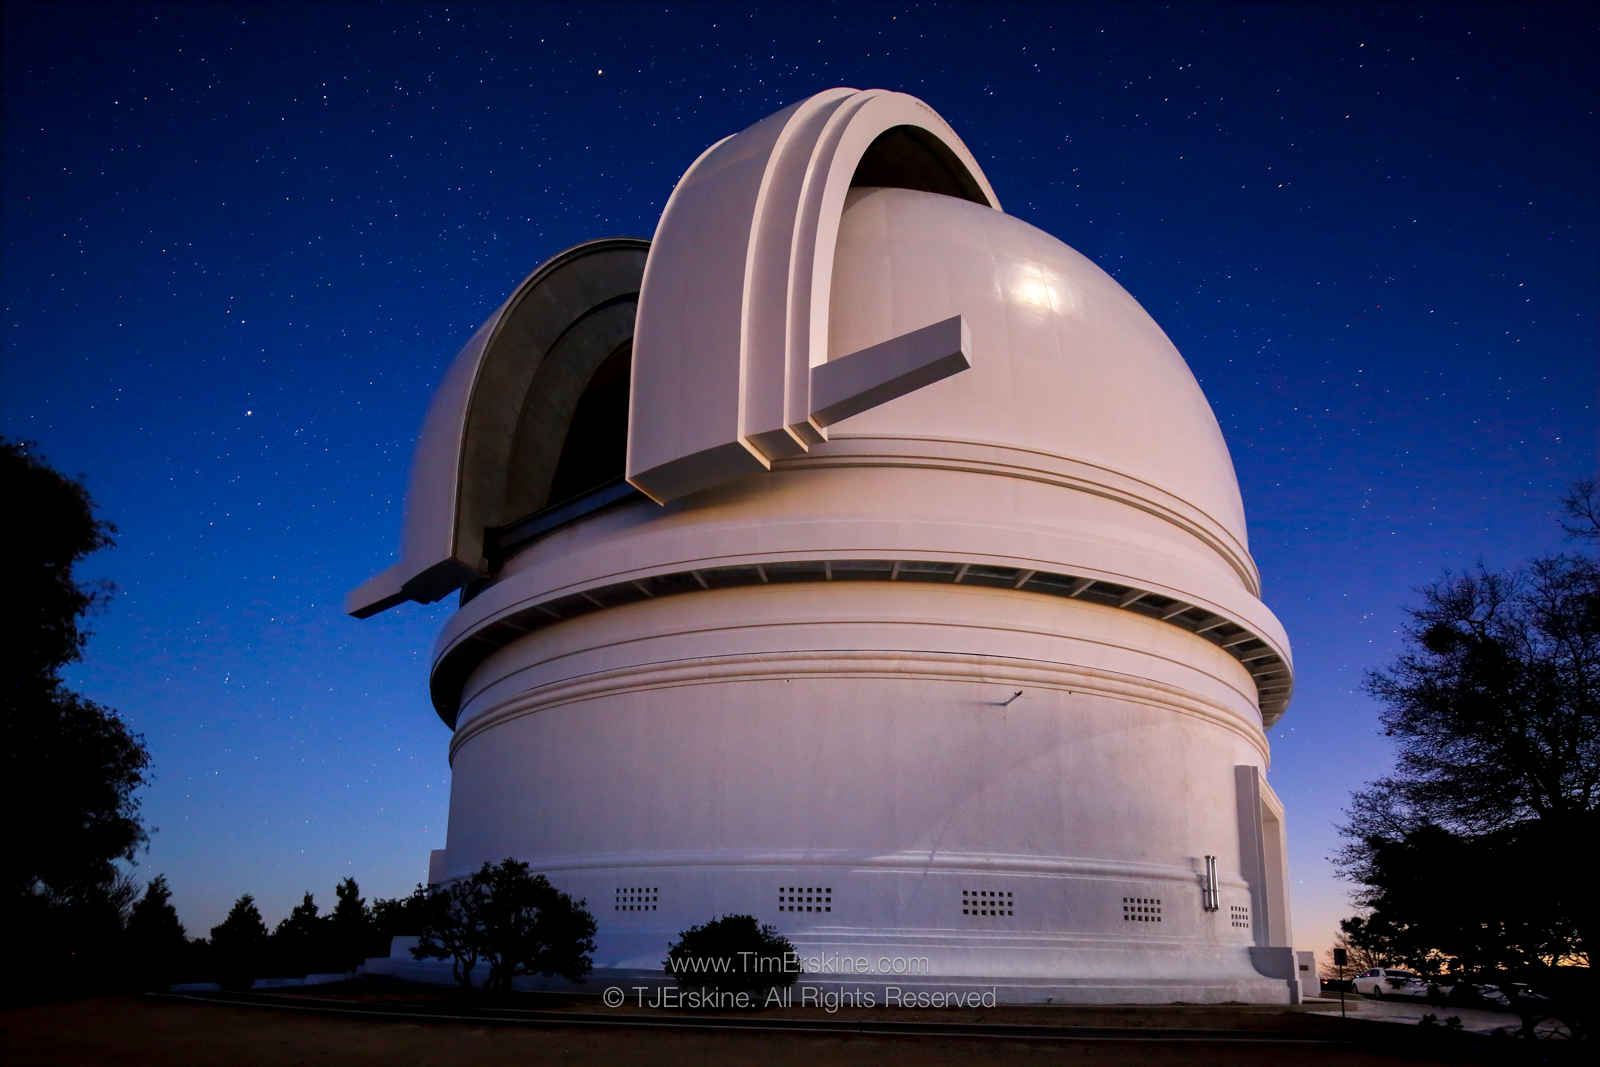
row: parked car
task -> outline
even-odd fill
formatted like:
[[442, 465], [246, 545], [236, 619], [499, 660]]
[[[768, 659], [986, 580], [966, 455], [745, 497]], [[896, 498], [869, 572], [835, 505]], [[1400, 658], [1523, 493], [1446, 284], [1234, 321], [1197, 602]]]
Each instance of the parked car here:
[[1529, 984], [1521, 982], [1503, 982], [1499, 984], [1489, 984], [1478, 986], [1476, 991], [1481, 999], [1494, 1006], [1512, 1008], [1520, 1006], [1534, 1008], [1549, 1001], [1549, 997], [1534, 990]]
[[1426, 994], [1427, 984], [1419, 975], [1405, 970], [1389, 968], [1372, 968], [1353, 979], [1352, 986], [1355, 992], [1381, 998], [1385, 996], [1413, 996]]

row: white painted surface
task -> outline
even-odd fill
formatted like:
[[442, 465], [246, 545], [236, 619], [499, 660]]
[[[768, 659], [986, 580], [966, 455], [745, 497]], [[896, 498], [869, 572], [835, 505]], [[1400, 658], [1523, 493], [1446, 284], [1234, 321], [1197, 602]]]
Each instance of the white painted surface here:
[[970, 333], [959, 315], [902, 334], [811, 368], [812, 421], [821, 429], [970, 368]]
[[874, 141], [892, 129], [914, 129], [944, 150], [988, 211], [999, 205], [980, 168], [958, 136], [925, 103], [900, 93], [831, 89], [791, 106], [708, 148], [675, 186], [655, 232], [640, 298], [633, 367], [627, 467], [628, 481], [661, 503], [767, 468], [774, 460], [798, 454], [826, 435], [811, 421], [810, 368], [827, 358], [835, 239], [850, 180]]
[[[483, 569], [483, 526], [521, 517], [493, 514], [497, 499], [480, 499], [483, 488], [466, 475], [468, 459], [483, 450], [508, 459], [522, 397], [504, 397], [501, 381], [489, 381], [488, 366], [495, 358], [516, 360], [528, 369], [543, 363], [558, 339], [570, 337], [586, 318], [593, 325], [592, 312], [636, 292], [646, 244], [634, 239], [613, 238], [586, 242], [551, 257], [524, 279], [458, 352], [429, 403], [410, 467], [399, 560], [346, 594], [346, 612], [364, 618], [410, 599], [429, 603], [452, 592]], [[475, 416], [499, 425], [472, 441], [469, 430]], [[503, 486], [503, 471], [484, 481]]]
[[[429, 873], [449, 878], [513, 855], [587, 901], [599, 920], [598, 967], [654, 970], [678, 931], [722, 913], [749, 912], [779, 927], [834, 980], [875, 982], [911, 966], [925, 985], [999, 984], [1027, 1000], [1296, 999], [1281, 841], [1283, 813], [1265, 784], [1268, 750], [1257, 683], [1236, 657], [1180, 625], [1080, 599], [964, 583], [809, 581], [710, 589], [605, 608], [533, 628], [506, 624], [543, 605], [640, 577], [803, 560], [931, 560], [1072, 574], [1205, 606], [1290, 667], [1287, 636], [1262, 602], [1229, 453], [1199, 387], [1167, 337], [1115, 281], [1057, 240], [984, 204], [907, 189], [849, 189], [854, 163], [893, 117], [942, 126], [910, 98], [824, 94], [707, 151], [673, 196], [650, 256], [635, 342], [628, 471], [667, 507], [641, 501], [591, 515], [531, 543], [449, 621], [435, 651], [435, 668], [470, 648], [451, 750], [454, 771], [448, 845]], [[792, 445], [760, 452], [777, 438], [738, 412], [794, 411], [794, 374], [958, 315], [970, 338], [972, 367], [833, 425], [783, 423]], [[1202, 906], [1205, 855], [1219, 858], [1220, 909]], [[744, 190], [718, 221], [710, 193], [726, 180]], [[707, 215], [702, 248], [674, 229]], [[786, 323], [782, 350], [752, 342]], [[838, 959], [868, 961], [868, 973], [841, 973]], [[705, 279], [736, 280], [696, 302]]]
[[1321, 985], [1315, 951], [1296, 951], [1295, 956], [1298, 970], [1297, 977], [1303, 998], [1321, 997]]

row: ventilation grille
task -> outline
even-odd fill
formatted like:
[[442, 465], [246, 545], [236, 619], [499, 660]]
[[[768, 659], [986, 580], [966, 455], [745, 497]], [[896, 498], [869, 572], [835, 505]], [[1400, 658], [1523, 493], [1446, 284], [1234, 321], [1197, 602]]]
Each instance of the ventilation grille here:
[[615, 892], [615, 900], [614, 911], [621, 912], [657, 911], [659, 891], [658, 887], [618, 887]]
[[989, 890], [962, 890], [962, 915], [974, 917], [1013, 917], [1013, 893], [1009, 891]]
[[1240, 929], [1250, 929], [1250, 910], [1248, 906], [1230, 905], [1230, 922], [1232, 927]]
[[797, 912], [816, 913], [831, 912], [831, 887], [779, 887], [778, 910], [782, 912]]
[[1158, 923], [1162, 921], [1162, 901], [1158, 898], [1123, 897], [1123, 917], [1126, 922], [1137, 922]]

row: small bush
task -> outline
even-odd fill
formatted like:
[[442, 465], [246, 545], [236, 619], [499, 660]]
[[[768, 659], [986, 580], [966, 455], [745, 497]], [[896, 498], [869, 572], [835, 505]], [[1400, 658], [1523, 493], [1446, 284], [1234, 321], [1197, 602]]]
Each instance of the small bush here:
[[751, 915], [728, 915], [683, 931], [662, 965], [680, 987], [734, 994], [745, 993], [757, 995], [792, 986], [799, 976], [799, 962], [792, 944], [769, 925], [762, 925]]

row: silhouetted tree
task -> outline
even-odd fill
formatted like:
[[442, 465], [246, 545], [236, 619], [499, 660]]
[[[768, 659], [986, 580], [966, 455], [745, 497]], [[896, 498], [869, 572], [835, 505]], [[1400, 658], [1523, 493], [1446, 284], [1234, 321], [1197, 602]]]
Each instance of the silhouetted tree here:
[[[1353, 796], [1340, 860], [1343, 872], [1363, 886], [1357, 900], [1374, 911], [1367, 921], [1400, 936], [1414, 966], [1419, 954], [1433, 949], [1453, 957], [1460, 967], [1517, 969], [1566, 958], [1592, 960], [1598, 936], [1591, 880], [1571, 850], [1600, 837], [1600, 561], [1580, 553], [1536, 558], [1520, 571], [1449, 575], [1421, 591], [1422, 603], [1411, 610], [1404, 651], [1391, 666], [1368, 675], [1367, 689], [1384, 704], [1381, 721], [1398, 746], [1397, 769]], [[1564, 502], [1568, 531], [1592, 538], [1598, 532], [1593, 484], [1579, 483]]]
[[417, 890], [424, 921], [419, 944], [412, 952], [416, 959], [452, 959], [454, 976], [463, 987], [472, 988], [472, 971], [480, 960], [488, 965], [484, 990], [500, 993], [508, 992], [515, 975], [542, 974], [580, 981], [589, 974], [597, 924], [582, 900], [576, 901], [550, 884], [543, 875], [532, 875], [527, 864], [509, 858], [494, 866], [486, 862], [477, 873], [444, 887]]
[[177, 976], [178, 981], [216, 981], [216, 972], [214, 954], [209, 939], [202, 937], [192, 937], [187, 942]]
[[1347, 961], [1342, 969], [1344, 978], [1349, 979], [1368, 969], [1385, 965], [1385, 960], [1379, 953], [1353, 940], [1352, 933], [1358, 939], [1365, 920], [1359, 917], [1342, 920], [1332, 946], [1325, 950], [1319, 961], [1319, 974], [1326, 980], [1340, 978], [1340, 968], [1333, 962], [1333, 949], [1342, 948], [1347, 952]]
[[[1363, 898], [1372, 909], [1365, 921], [1354, 919], [1360, 943], [1380, 954], [1387, 964], [1405, 966], [1427, 975], [1444, 969], [1474, 975], [1503, 970], [1526, 974], [1554, 966], [1573, 955], [1578, 935], [1572, 914], [1542, 881], [1528, 877], [1528, 871], [1549, 867], [1550, 859], [1542, 853], [1547, 843], [1514, 829], [1474, 835], [1453, 834], [1432, 823], [1411, 830], [1399, 839], [1374, 843], [1368, 865], [1371, 880]], [[1441, 893], [1441, 886], [1456, 887]]]
[[336, 970], [353, 971], [363, 962], [371, 937], [370, 915], [354, 878], [347, 877], [336, 886], [336, 904], [329, 918], [329, 939]]
[[212, 928], [210, 940], [212, 963], [218, 981], [224, 988], [232, 990], [247, 990], [261, 973], [266, 960], [268, 945], [268, 931], [251, 895], [245, 894], [237, 899], [223, 923]]
[[272, 938], [272, 948], [277, 970], [286, 975], [302, 975], [322, 969], [322, 960], [328, 955], [324, 946], [324, 920], [319, 917], [318, 908], [311, 893], [306, 891], [301, 902], [275, 929]]
[[770, 925], [762, 925], [751, 915], [728, 915], [682, 931], [662, 965], [680, 987], [715, 990], [724, 993], [759, 995], [776, 988], [788, 988], [798, 979], [799, 967], [793, 945]]
[[472, 974], [482, 954], [484, 924], [481, 897], [486, 890], [478, 880], [469, 876], [445, 885], [416, 889], [417, 906], [423, 918], [418, 945], [410, 949], [414, 958], [420, 960], [431, 958], [451, 960], [454, 980], [464, 988], [472, 989]]
[[398, 898], [373, 900], [370, 907], [372, 931], [372, 937], [366, 956], [386, 956], [390, 953], [392, 939], [399, 936], [417, 936], [423, 928], [426, 911], [426, 894], [420, 883], [412, 893]]
[[1565, 532], [1576, 540], [1600, 543], [1600, 484], [1593, 480], [1581, 480], [1573, 483], [1561, 504], [1563, 516], [1561, 524]]
[[111, 586], [79, 582], [73, 568], [83, 557], [111, 544], [115, 528], [97, 516], [85, 487], [58, 473], [32, 454], [29, 446], [0, 439], [0, 488], [9, 518], [0, 528], [7, 569], [7, 599], [0, 650], [0, 795], [13, 815], [0, 887], [19, 952], [53, 982], [69, 975], [83, 979], [87, 966], [100, 966], [121, 931], [117, 921], [134, 895], [119, 888], [115, 860], [131, 860], [147, 834], [139, 821], [135, 790], [145, 782], [149, 758], [142, 742], [112, 711], [63, 687], [59, 670], [80, 658], [89, 633], [80, 626], [83, 616], [109, 599]]
[[187, 951], [187, 937], [175, 909], [170, 901], [171, 893], [164, 875], [159, 875], [148, 883], [144, 895], [132, 906], [126, 928], [125, 953], [129, 964], [148, 987], [163, 988], [171, 983], [185, 966]]

